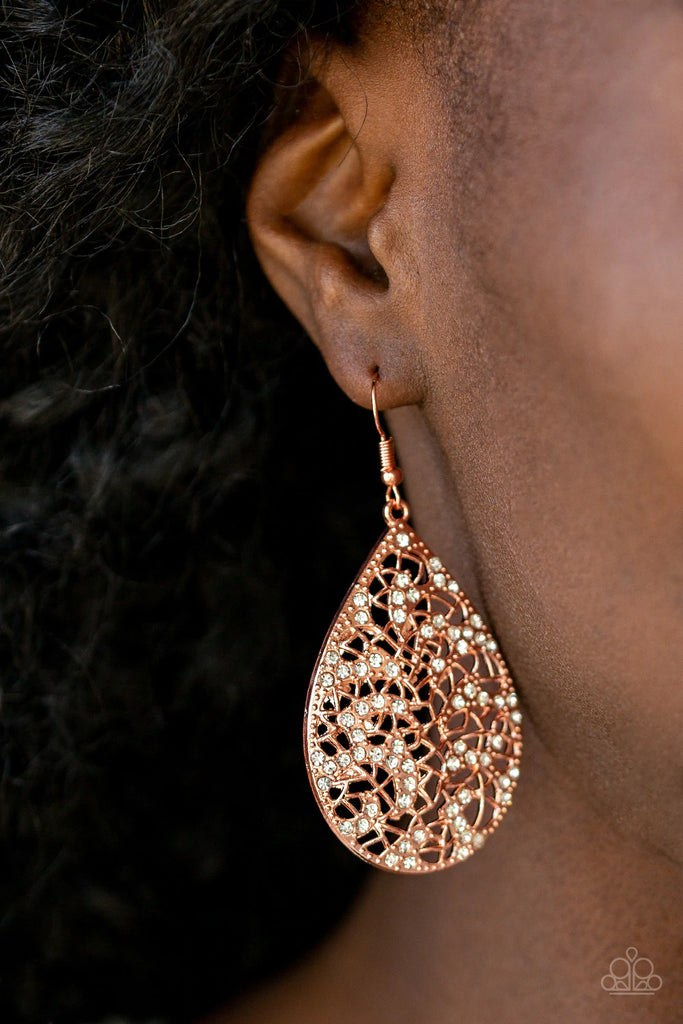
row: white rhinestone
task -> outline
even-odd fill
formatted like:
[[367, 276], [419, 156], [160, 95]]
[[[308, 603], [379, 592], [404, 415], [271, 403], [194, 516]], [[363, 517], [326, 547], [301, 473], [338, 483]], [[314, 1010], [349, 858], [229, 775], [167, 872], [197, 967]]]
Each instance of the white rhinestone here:
[[458, 627], [452, 626], [448, 628], [447, 633], [448, 638], [454, 641], [460, 639], [461, 635], [461, 629]]
[[447, 817], [454, 819], [458, 816], [460, 808], [456, 803], [452, 803], [446, 806], [445, 812]]
[[522, 715], [520, 711], [516, 710], [512, 712], [510, 717], [515, 724], [520, 724], [522, 720]]
[[440, 588], [444, 588], [446, 584], [446, 576], [441, 572], [436, 572], [433, 578], [433, 581], [436, 587]]
[[490, 755], [485, 752], [481, 752], [479, 759], [480, 763], [483, 767], [487, 767], [491, 765], [492, 759]]
[[461, 834], [460, 838], [462, 843], [470, 843], [472, 839], [472, 833], [468, 830], [464, 830]]
[[360, 762], [365, 758], [366, 754], [365, 747], [361, 746], [356, 746], [353, 751], [353, 755], [355, 760]]
[[403, 793], [398, 796], [397, 802], [398, 806], [403, 809], [407, 808], [411, 806], [412, 800], [411, 795], [407, 793]]
[[326, 660], [328, 663], [333, 665], [336, 664], [339, 659], [339, 655], [337, 651], [331, 648], [326, 655]]
[[493, 639], [489, 639], [486, 644], [487, 650], [491, 652], [496, 652], [498, 648], [497, 642]]
[[422, 829], [418, 829], [414, 831], [413, 836], [414, 841], [418, 844], [422, 844], [426, 837], [426, 832]]
[[386, 668], [386, 673], [389, 678], [396, 678], [399, 674], [399, 669], [397, 664], [392, 661], [388, 661]]
[[476, 629], [481, 629], [483, 626], [483, 621], [480, 615], [475, 613], [471, 615], [469, 620], [472, 626]]
[[408, 792], [412, 792], [416, 790], [417, 784], [416, 779], [410, 776], [403, 779], [402, 785], [404, 790]]
[[400, 853], [405, 854], [409, 854], [412, 849], [412, 845], [409, 840], [403, 839], [398, 844], [398, 849]]
[[432, 667], [434, 671], [439, 673], [443, 671], [445, 667], [445, 661], [441, 658], [435, 658], [432, 662]]
[[366, 677], [368, 670], [367, 664], [363, 661], [360, 660], [355, 662], [354, 667], [354, 671], [357, 677]]
[[399, 859], [398, 855], [388, 850], [384, 857], [384, 860], [387, 866], [393, 867], [397, 864]]
[[343, 820], [339, 825], [339, 829], [343, 834], [348, 835], [353, 831], [353, 827], [351, 822], [347, 820]]
[[509, 791], [502, 791], [499, 796], [501, 803], [506, 804], [511, 803], [512, 799], [512, 793]]
[[448, 770], [454, 772], [458, 770], [461, 766], [461, 763], [460, 759], [452, 755], [448, 757], [445, 763]]
[[452, 823], [452, 827], [459, 833], [466, 831], [468, 827], [468, 823], [465, 817], [457, 813]]
[[369, 655], [368, 661], [373, 668], [377, 668], [381, 666], [383, 660], [381, 655], [377, 652], [374, 652]]
[[434, 633], [434, 627], [429, 623], [425, 623], [420, 627], [420, 632], [423, 637], [428, 638], [432, 637]]
[[377, 803], [373, 802], [370, 802], [365, 805], [365, 813], [369, 818], [373, 818], [377, 817], [379, 811], [379, 807]]
[[491, 747], [496, 750], [499, 751], [503, 750], [505, 746], [505, 742], [504, 738], [500, 735], [495, 735], [491, 737], [490, 742]]
[[371, 700], [372, 706], [376, 709], [382, 709], [385, 705], [385, 698], [383, 694], [377, 693], [372, 696]]
[[341, 725], [345, 728], [350, 728], [355, 722], [355, 717], [352, 713], [347, 711], [343, 713], [340, 717], [340, 721]]
[[399, 762], [399, 758], [392, 754], [389, 754], [386, 758], [386, 763], [389, 768], [393, 770], [398, 766]]
[[350, 670], [348, 665], [342, 662], [337, 668], [336, 672], [339, 679], [344, 679], [348, 678], [350, 674]]
[[358, 834], [363, 834], [370, 830], [371, 826], [369, 820], [365, 817], [360, 817], [357, 822], [357, 828]]
[[505, 698], [500, 694], [496, 694], [493, 699], [494, 704], [497, 708], [501, 708], [505, 706]]
[[462, 740], [457, 740], [454, 745], [454, 749], [456, 753], [461, 755], [467, 752], [468, 748], [466, 742]]
[[381, 761], [383, 752], [381, 748], [377, 746], [370, 747], [369, 756], [371, 761], [376, 762]]
[[331, 780], [325, 776], [320, 776], [317, 780], [317, 784], [319, 789], [323, 792], [327, 792], [330, 788], [331, 784]]
[[457, 710], [462, 710], [466, 705], [466, 701], [464, 697], [460, 694], [456, 694], [453, 698], [453, 707]]
[[314, 750], [311, 754], [310, 758], [312, 763], [316, 766], [321, 766], [325, 759], [325, 756], [323, 752], [319, 750]]
[[365, 729], [368, 733], [373, 731], [374, 727], [373, 723], [371, 719], [366, 719], [363, 724]]
[[472, 844], [475, 848], [481, 848], [485, 841], [485, 836], [480, 833], [476, 833], [473, 837]]
[[405, 759], [402, 764], [402, 770], [407, 773], [411, 774], [415, 772], [415, 763], [409, 759]]
[[518, 701], [517, 696], [514, 692], [510, 692], [506, 699], [507, 706], [514, 709], [517, 705]]
[[485, 690], [480, 690], [477, 695], [477, 702], [482, 706], [486, 706], [490, 701], [490, 696]]
[[353, 602], [356, 607], [362, 607], [368, 604], [368, 597], [366, 593], [360, 591], [355, 593], [353, 598]]
[[482, 632], [477, 632], [474, 637], [475, 643], [479, 646], [483, 646], [486, 641], [486, 635]]
[[399, 714], [405, 711], [406, 704], [404, 700], [400, 699], [394, 699], [392, 702], [392, 711]]
[[359, 625], [363, 626], [368, 622], [369, 618], [368, 613], [364, 610], [361, 609], [356, 612], [354, 616], [354, 621]]
[[323, 687], [331, 687], [334, 683], [334, 676], [328, 672], [324, 672], [321, 676], [321, 683]]
[[432, 571], [436, 572], [442, 569], [443, 567], [441, 560], [437, 557], [433, 557], [429, 559], [429, 566]]
[[448, 588], [447, 588], [450, 592], [455, 593], [457, 592], [459, 588], [457, 582], [452, 580], [448, 584]]
[[413, 588], [408, 589], [407, 594], [409, 600], [414, 603], [418, 601], [420, 597], [419, 591], [415, 587], [411, 587]]
[[395, 622], [401, 624], [405, 622], [407, 617], [405, 611], [401, 608], [392, 609], [392, 617]]
[[344, 768], [350, 764], [351, 760], [350, 756], [347, 752], [342, 752], [337, 755], [337, 761], [340, 767]]
[[470, 699], [475, 697], [477, 692], [477, 688], [474, 684], [470, 682], [463, 687], [463, 691], [466, 696]]
[[405, 589], [410, 585], [411, 579], [409, 575], [404, 572], [399, 572], [395, 578], [395, 582], [397, 586]]
[[474, 632], [469, 626], [465, 626], [462, 630], [462, 634], [463, 638], [468, 639], [472, 639]]
[[468, 751], [465, 756], [465, 759], [468, 765], [472, 766], [476, 765], [478, 760], [477, 755], [474, 751]]
[[509, 777], [505, 775], [501, 775], [498, 780], [499, 786], [503, 789], [508, 789], [511, 785], [511, 781]]
[[409, 537], [405, 532], [399, 532], [396, 536], [396, 541], [399, 547], [404, 548], [408, 547], [410, 542]]
[[336, 773], [337, 767], [336, 763], [330, 759], [325, 762], [324, 766], [324, 770], [328, 775], [332, 775]]
[[446, 620], [444, 616], [440, 613], [433, 616], [433, 622], [434, 626], [438, 629], [442, 629], [446, 624]]
[[457, 849], [456, 857], [461, 860], [467, 859], [470, 855], [470, 851], [466, 846], [462, 846]]
[[359, 701], [356, 705], [356, 710], [357, 714], [362, 716], [366, 715], [369, 711], [369, 704], [365, 701]]
[[398, 605], [403, 605], [405, 602], [405, 595], [402, 590], [395, 590], [391, 592], [391, 600], [393, 604]]
[[403, 864], [404, 868], [411, 870], [416, 868], [416, 859], [413, 857], [404, 857]]
[[515, 780], [519, 778], [520, 772], [519, 768], [513, 765], [509, 768], [508, 773], [509, 777]]
[[456, 645], [456, 649], [458, 654], [463, 655], [467, 654], [469, 649], [468, 643], [464, 640], [460, 640]]
[[363, 743], [365, 739], [365, 731], [361, 728], [354, 728], [351, 732], [351, 738], [354, 743]]
[[468, 805], [471, 801], [473, 799], [474, 795], [472, 791], [468, 789], [464, 789], [459, 792], [458, 796], [458, 800], [461, 805], [464, 806]]

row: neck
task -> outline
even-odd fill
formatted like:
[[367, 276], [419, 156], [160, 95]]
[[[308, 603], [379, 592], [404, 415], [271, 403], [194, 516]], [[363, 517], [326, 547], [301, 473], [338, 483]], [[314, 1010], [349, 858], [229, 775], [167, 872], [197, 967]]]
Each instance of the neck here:
[[[468, 861], [432, 875], [414, 878], [373, 871], [360, 898], [336, 932], [306, 962], [274, 987], [266, 997], [266, 1011], [235, 1020], [306, 1021], [324, 1019], [327, 1024], [423, 1021], [429, 1018], [485, 1024], [492, 1021], [552, 1021], [556, 1024], [612, 1020], [674, 1022], [682, 995], [679, 939], [681, 869], [658, 852], [626, 839], [579, 794], [539, 740], [527, 718], [522, 777], [511, 809], [491, 841]], [[652, 995], [611, 996], [600, 985], [614, 957], [623, 957], [630, 946], [652, 961], [664, 984]]]

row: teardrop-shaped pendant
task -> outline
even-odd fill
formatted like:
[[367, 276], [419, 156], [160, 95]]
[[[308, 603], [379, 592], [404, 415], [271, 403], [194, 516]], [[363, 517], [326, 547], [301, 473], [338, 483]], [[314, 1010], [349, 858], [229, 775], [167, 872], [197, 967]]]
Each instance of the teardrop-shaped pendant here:
[[[472, 855], [498, 825], [510, 803], [517, 782], [522, 745], [521, 716], [513, 683], [493, 635], [445, 567], [408, 524], [406, 507], [393, 484], [385, 511], [389, 526], [368, 557], [330, 627], [312, 675], [304, 719], [304, 749], [309, 778], [320, 809], [336, 835], [353, 853], [381, 869], [410, 874], [440, 870]], [[380, 430], [383, 444], [384, 478], [401, 479], [395, 463], [387, 469], [389, 441]]]

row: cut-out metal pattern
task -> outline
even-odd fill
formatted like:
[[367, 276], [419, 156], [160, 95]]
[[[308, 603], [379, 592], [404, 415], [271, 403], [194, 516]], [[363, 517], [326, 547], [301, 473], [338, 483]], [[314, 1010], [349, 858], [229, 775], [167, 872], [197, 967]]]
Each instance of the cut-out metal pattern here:
[[521, 714], [513, 684], [494, 637], [455, 581], [404, 519], [390, 526], [371, 553], [333, 621], [315, 667], [308, 694], [304, 725], [305, 758], [312, 788], [328, 824], [352, 852], [377, 867], [400, 873], [418, 873], [445, 868], [471, 855], [497, 826], [510, 803], [518, 779], [521, 750]]

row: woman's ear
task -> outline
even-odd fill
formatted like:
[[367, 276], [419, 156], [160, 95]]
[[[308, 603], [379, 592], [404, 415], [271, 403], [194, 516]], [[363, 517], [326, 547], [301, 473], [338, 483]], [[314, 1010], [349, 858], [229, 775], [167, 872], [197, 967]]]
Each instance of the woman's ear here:
[[[395, 175], [390, 153], [393, 113], [391, 104], [383, 105], [372, 74], [364, 75], [348, 49], [335, 43], [320, 57], [308, 48], [306, 81], [298, 86], [297, 103], [288, 123], [267, 146], [256, 167], [248, 195], [247, 220], [255, 251], [272, 285], [318, 346], [333, 376], [351, 399], [367, 407], [370, 397], [369, 383], [376, 368], [380, 367], [382, 407], [410, 404], [418, 400], [418, 365], [408, 297], [401, 289], [397, 260], [387, 239], [398, 239], [397, 230], [383, 231], [383, 220], [390, 218], [390, 204]], [[285, 94], [291, 110], [291, 85]]]

